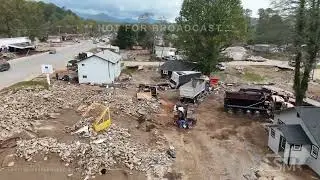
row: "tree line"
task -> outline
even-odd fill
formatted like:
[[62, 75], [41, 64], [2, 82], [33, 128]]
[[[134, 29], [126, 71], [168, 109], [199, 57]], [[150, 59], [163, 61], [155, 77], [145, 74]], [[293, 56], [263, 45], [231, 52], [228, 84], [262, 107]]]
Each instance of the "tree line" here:
[[37, 2], [36, 1], [16, 0], [8, 0], [0, 2], [0, 36], [3, 37], [28, 36], [32, 39], [36, 37], [42, 38], [47, 36], [49, 34], [53, 34], [57, 35], [60, 33], [83, 33], [94, 34], [98, 32], [97, 22], [92, 20], [83, 20], [73, 12], [64, 8], [59, 7], [51, 3], [49, 4], [45, 3], [41, 1]]
[[[291, 43], [294, 47], [292, 52], [295, 56], [295, 69], [294, 84], [293, 88], [295, 92], [297, 105], [302, 105], [308, 86], [310, 79], [310, 74], [316, 63], [316, 59], [320, 49], [320, 0], [275, 0], [276, 8], [260, 9], [258, 21], [253, 23], [252, 11], [243, 9], [240, 0], [184, 0], [180, 14], [176, 21], [178, 25], [198, 25], [202, 26], [217, 25], [224, 27], [228, 26], [233, 28], [227, 30], [203, 31], [183, 31], [178, 36], [178, 47], [184, 50], [189, 60], [198, 62], [200, 70], [204, 73], [209, 74], [213, 71], [215, 66], [221, 59], [220, 53], [224, 48], [237, 43], [247, 44], [250, 43], [264, 43], [282, 45]], [[306, 56], [301, 55], [306, 52]]]

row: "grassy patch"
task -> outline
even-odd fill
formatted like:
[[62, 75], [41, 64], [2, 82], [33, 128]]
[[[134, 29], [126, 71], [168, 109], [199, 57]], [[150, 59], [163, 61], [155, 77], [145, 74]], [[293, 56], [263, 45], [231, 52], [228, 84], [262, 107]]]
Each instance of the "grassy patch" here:
[[19, 82], [11, 86], [4, 89], [4, 91], [8, 90], [12, 90], [16, 91], [20, 90], [20, 89], [37, 87], [41, 89], [49, 89], [49, 87], [48, 83], [44, 80], [32, 80], [30, 81], [25, 81]]
[[246, 71], [243, 76], [243, 77], [246, 81], [255, 82], [260, 82], [265, 80], [264, 77], [261, 76], [261, 75], [251, 72]]
[[320, 69], [320, 65], [318, 65], [317, 64], [316, 69]]

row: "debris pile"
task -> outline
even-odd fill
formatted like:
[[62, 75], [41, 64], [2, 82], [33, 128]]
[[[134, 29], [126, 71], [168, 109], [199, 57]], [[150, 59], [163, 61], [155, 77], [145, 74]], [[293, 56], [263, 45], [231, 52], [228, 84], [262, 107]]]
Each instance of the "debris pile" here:
[[114, 124], [107, 131], [94, 137], [92, 135], [90, 142], [86, 143], [77, 141], [69, 144], [63, 143], [59, 143], [56, 139], [47, 137], [28, 140], [22, 140], [17, 142], [17, 152], [18, 156], [22, 157], [29, 161], [32, 160], [33, 156], [40, 153], [44, 154], [53, 153], [57, 153], [65, 163], [71, 163], [76, 162], [76, 167], [84, 170], [83, 175], [86, 176], [91, 176], [98, 173], [103, 169], [111, 169], [116, 165], [123, 165], [130, 169], [145, 172], [150, 175], [151, 174], [158, 177], [163, 177], [171, 165], [171, 160], [166, 152], [159, 149], [148, 149], [145, 145], [134, 143], [131, 139], [131, 135], [127, 129], [121, 128]]
[[0, 104], [2, 105], [0, 108], [0, 140], [10, 137], [15, 133], [19, 133], [25, 129], [31, 131], [33, 130], [33, 123], [37, 120], [41, 120], [53, 118], [56, 118], [62, 110], [77, 107], [82, 104], [84, 106], [88, 106], [94, 102], [106, 104], [114, 109], [130, 115], [137, 115], [139, 110], [143, 110], [149, 113], [157, 112], [159, 108], [159, 104], [156, 100], [152, 101], [141, 101], [137, 102], [133, 97], [127, 94], [126, 90], [120, 89], [113, 90], [111, 89], [102, 89], [98, 87], [83, 85], [67, 85], [62, 82], [55, 82], [49, 91], [36, 87], [28, 87], [15, 91], [12, 90], [0, 97]]
[[7, 52], [5, 53], [0, 53], [0, 59], [4, 59], [9, 60], [17, 58], [15, 57], [17, 56], [13, 53]]
[[247, 59], [248, 53], [247, 55], [247, 51], [244, 47], [236, 46], [234, 47], [229, 47], [225, 49], [222, 53], [226, 57], [236, 61], [243, 61]]
[[269, 59], [264, 58], [260, 56], [250, 56], [246, 59], [249, 61], [260, 62], [264, 62], [268, 60]]
[[112, 91], [104, 93], [100, 93], [93, 96], [89, 98], [84, 101], [85, 104], [89, 105], [95, 102], [102, 102], [107, 106], [112, 107], [112, 108], [120, 111], [128, 115], [137, 116], [139, 115], [138, 111], [143, 111], [147, 113], [156, 113], [159, 111], [160, 103], [156, 100], [153, 99], [149, 100], [141, 100], [139, 101], [134, 97], [127, 94], [126, 90], [119, 89], [116, 91]]

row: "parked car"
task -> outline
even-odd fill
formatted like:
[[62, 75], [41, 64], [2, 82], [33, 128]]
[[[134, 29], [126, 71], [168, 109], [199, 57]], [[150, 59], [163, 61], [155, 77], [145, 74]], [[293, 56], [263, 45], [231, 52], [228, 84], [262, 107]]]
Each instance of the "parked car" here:
[[221, 71], [227, 70], [226, 69], [226, 65], [223, 63], [218, 63], [216, 66], [216, 68], [220, 70]]
[[10, 64], [6, 61], [4, 60], [0, 60], [0, 72], [6, 71], [10, 69]]
[[49, 51], [49, 54], [56, 54], [56, 49], [52, 48], [54, 49], [50, 49]]

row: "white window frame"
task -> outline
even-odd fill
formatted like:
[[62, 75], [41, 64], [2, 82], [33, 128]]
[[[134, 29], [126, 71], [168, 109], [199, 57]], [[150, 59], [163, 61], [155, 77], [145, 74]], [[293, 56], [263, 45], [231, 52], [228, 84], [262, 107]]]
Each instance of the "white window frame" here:
[[[310, 153], [313, 158], [317, 159], [318, 157], [319, 151], [319, 147], [315, 145], [312, 145], [311, 152]], [[314, 154], [314, 150], [318, 151], [316, 152], [318, 153]]]
[[168, 71], [164, 70], [163, 69], [163, 74], [168, 75]]
[[302, 145], [293, 145], [293, 150], [296, 151], [301, 151], [302, 149]]

